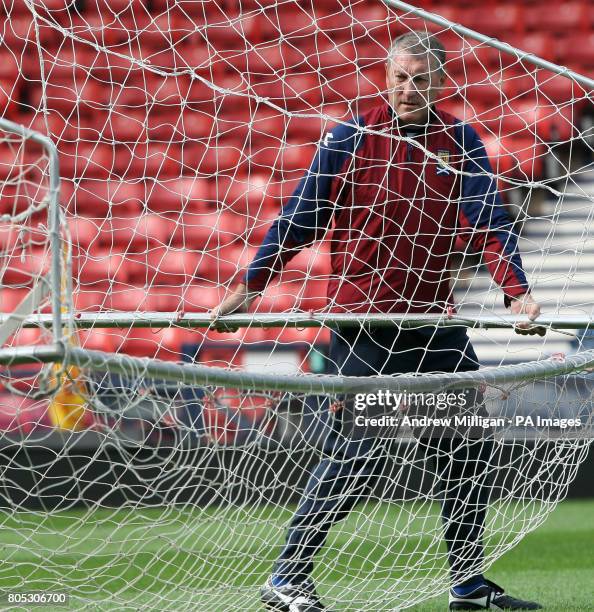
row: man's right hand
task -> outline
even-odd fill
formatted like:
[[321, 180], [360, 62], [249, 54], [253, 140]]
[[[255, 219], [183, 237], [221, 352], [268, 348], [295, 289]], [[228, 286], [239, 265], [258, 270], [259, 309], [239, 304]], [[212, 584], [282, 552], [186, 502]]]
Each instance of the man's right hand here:
[[237, 331], [238, 327], [231, 327], [227, 324], [223, 325], [217, 325], [216, 321], [221, 316], [234, 313], [242, 313], [247, 311], [258, 294], [253, 292], [249, 292], [245, 284], [241, 283], [232, 292], [227, 295], [221, 303], [210, 312], [210, 316], [212, 323], [214, 329], [221, 332]]

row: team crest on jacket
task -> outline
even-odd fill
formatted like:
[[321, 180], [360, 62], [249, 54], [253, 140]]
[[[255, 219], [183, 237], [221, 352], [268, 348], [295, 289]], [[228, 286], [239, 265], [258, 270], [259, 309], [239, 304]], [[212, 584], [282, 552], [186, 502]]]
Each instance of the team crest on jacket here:
[[449, 175], [450, 171], [447, 166], [450, 162], [450, 151], [445, 149], [438, 149], [437, 153], [438, 161], [439, 159], [436, 169], [436, 175]]

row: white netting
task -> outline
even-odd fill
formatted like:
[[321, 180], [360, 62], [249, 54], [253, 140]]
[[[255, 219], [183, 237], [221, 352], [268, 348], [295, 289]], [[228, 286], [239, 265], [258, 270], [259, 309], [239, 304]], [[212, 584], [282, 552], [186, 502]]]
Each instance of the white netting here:
[[[404, 427], [396, 440], [353, 455], [323, 446], [343, 398], [340, 393], [253, 392], [217, 385], [180, 384], [181, 375], [148, 375], [146, 365], [160, 360], [300, 377], [340, 371], [347, 376], [413, 374], [470, 367], [461, 326], [449, 348], [430, 325], [395, 336], [397, 328], [340, 330], [331, 353], [329, 328], [251, 325], [226, 333], [179, 324], [185, 313], [206, 313], [239, 283], [271, 225], [309, 168], [318, 148], [345, 147], [343, 171], [329, 164], [317, 176], [341, 175], [352, 200], [331, 190], [323, 196], [349, 218], [324, 217], [325, 204], [294, 224], [318, 231], [311, 245], [292, 258], [252, 307], [250, 313], [327, 312], [326, 285], [336, 283], [330, 306], [340, 305], [340, 289], [362, 286], [341, 303], [362, 318], [402, 292], [397, 313], [448, 312], [442, 299], [412, 292], [411, 285], [439, 286], [451, 276], [455, 309], [461, 316], [504, 315], [503, 293], [488, 271], [498, 277], [505, 262], [493, 260], [494, 244], [481, 247], [492, 256], [489, 271], [443, 205], [460, 205], [460, 183], [476, 174], [497, 187], [510, 220], [501, 231], [517, 234], [529, 285], [547, 315], [592, 318], [592, 203], [594, 192], [591, 91], [574, 80], [414, 15], [371, 2], [120, 0], [3, 1], [0, 86], [5, 117], [49, 136], [59, 148], [64, 237], [71, 247], [72, 286], [52, 285], [62, 295], [65, 314], [91, 321], [66, 343], [103, 352], [91, 367], [41, 370], [35, 365], [4, 368], [2, 460], [6, 483], [1, 493], [7, 556], [0, 575], [1, 589], [48, 589], [57, 583], [76, 599], [76, 608], [257, 609], [258, 588], [270, 573], [311, 468], [326, 458], [319, 488], [308, 495], [338, 515], [357, 498], [359, 503], [332, 531], [317, 559], [313, 576], [324, 601], [338, 609], [371, 610], [412, 606], [448, 589], [452, 562], [455, 582], [484, 570], [538, 525], [564, 496], [588, 447], [591, 381], [586, 372], [514, 383], [514, 367], [509, 383], [486, 386], [483, 413], [504, 418], [493, 440], [419, 442], [419, 433]], [[380, 123], [352, 128], [354, 119], [386, 103], [386, 56], [395, 37], [418, 29], [436, 33], [446, 49], [445, 81], [436, 106], [475, 128], [485, 144], [493, 173], [466, 165], [445, 115], [434, 117], [430, 128], [397, 133]], [[46, 203], [47, 162], [30, 143], [8, 136], [0, 142], [2, 311], [9, 314], [29, 289], [40, 284], [50, 254]], [[552, 21], [539, 7], [502, 7], [494, 15], [450, 5], [441, 13], [542, 57], [584, 71], [592, 59], [583, 51], [592, 32], [581, 8]], [[506, 326], [468, 331], [481, 365], [500, 366], [540, 360], [591, 348], [589, 330], [520, 337]], [[310, 540], [324, 529], [309, 509], [300, 541], [276, 570], [289, 574], [312, 557]], [[51, 343], [51, 335], [37, 328], [24, 328], [5, 340], [3, 349]], [[527, 426], [514, 418], [580, 419], [583, 427]], [[134, 321], [146, 313], [176, 313], [154, 328], [136, 327]], [[448, 235], [447, 257], [431, 260], [432, 249], [440, 249], [431, 232]], [[131, 360], [119, 375], [113, 352], [151, 361]], [[405, 214], [385, 207], [396, 198], [411, 203]], [[333, 242], [323, 237], [331, 223], [343, 223]], [[374, 149], [347, 144], [364, 137], [377, 143]], [[408, 257], [401, 258], [403, 242], [416, 232]], [[411, 172], [406, 189], [391, 177]], [[393, 270], [400, 269], [406, 280], [395, 289]], [[455, 549], [448, 560], [443, 536]], [[59, 392], [44, 396], [58, 378]], [[523, 283], [503, 276], [510, 289]], [[369, 223], [354, 218], [369, 213]]]

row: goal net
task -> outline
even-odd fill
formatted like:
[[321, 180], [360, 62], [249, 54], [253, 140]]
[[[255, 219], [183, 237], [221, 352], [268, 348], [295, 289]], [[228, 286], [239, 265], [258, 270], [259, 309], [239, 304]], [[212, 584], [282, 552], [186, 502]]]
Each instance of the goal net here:
[[[536, 10], [507, 6], [488, 12], [440, 7], [440, 17], [401, 2], [262, 0], [187, 2], [183, 0], [28, 0], [3, 3], [0, 51], [0, 193], [2, 420], [2, 591], [66, 591], [78, 607], [214, 610], [258, 609], [258, 590], [273, 570], [288, 577], [312, 573], [323, 602], [337, 610], [411, 608], [484, 571], [540, 524], [562, 499], [588, 451], [592, 422], [592, 210], [594, 183], [591, 81], [580, 74], [586, 60], [568, 38], [548, 50], [556, 25]], [[428, 86], [416, 81], [409, 100], [421, 100], [428, 120], [397, 125], [388, 104], [399, 83], [386, 84], [386, 61], [402, 52], [396, 37], [434, 33], [445, 47], [445, 59], [432, 51], [428, 66], [444, 75], [429, 113]], [[528, 288], [542, 307], [541, 336], [514, 333], [527, 316], [510, 314], [503, 302]], [[212, 319], [209, 312], [247, 279], [257, 296], [249, 310]], [[587, 40], [586, 18], [565, 14], [563, 25]], [[457, 26], [458, 21], [494, 38]]]

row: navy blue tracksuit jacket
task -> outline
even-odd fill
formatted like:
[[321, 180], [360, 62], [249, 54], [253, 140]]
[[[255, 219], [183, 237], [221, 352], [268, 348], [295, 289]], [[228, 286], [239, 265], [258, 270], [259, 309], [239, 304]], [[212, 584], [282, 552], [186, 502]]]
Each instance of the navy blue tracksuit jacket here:
[[[457, 237], [480, 254], [507, 301], [528, 291], [513, 227], [501, 201], [483, 145], [473, 128], [436, 109], [428, 126], [413, 139], [436, 156], [432, 158], [413, 143], [389, 137], [404, 136], [387, 103], [368, 112], [349, 125], [336, 127], [322, 142], [312, 164], [269, 232], [243, 277], [250, 290], [261, 291], [298, 250], [331, 232], [331, 276], [328, 283], [328, 305], [335, 312], [439, 313], [452, 304], [450, 285], [452, 251]], [[313, 471], [288, 530], [286, 542], [275, 566], [275, 573], [296, 584], [312, 573], [314, 556], [325, 542], [329, 529], [370, 493], [388, 456], [377, 439], [351, 440], [342, 430], [341, 413], [334, 416], [322, 460]], [[454, 584], [481, 576], [483, 555], [482, 539], [489, 489], [487, 485], [493, 449], [489, 436], [476, 440], [419, 438], [418, 444], [426, 453], [428, 475], [436, 481], [441, 499], [444, 532]], [[329, 354], [332, 373], [353, 376], [478, 369], [477, 359], [464, 328], [363, 329], [334, 331]], [[374, 129], [378, 134], [365, 133], [363, 127]], [[453, 172], [443, 162], [465, 174]]]

